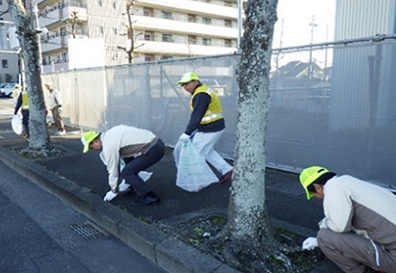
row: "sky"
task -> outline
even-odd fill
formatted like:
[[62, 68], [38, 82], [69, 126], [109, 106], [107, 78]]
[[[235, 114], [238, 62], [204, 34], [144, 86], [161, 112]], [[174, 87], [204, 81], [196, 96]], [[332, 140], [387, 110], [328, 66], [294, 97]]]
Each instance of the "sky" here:
[[[278, 20], [275, 26], [275, 30], [273, 44], [273, 48], [279, 48], [281, 44], [284, 47], [299, 45], [306, 45], [311, 43], [311, 28], [312, 16], [315, 15], [315, 22], [316, 26], [313, 31], [313, 43], [320, 43], [334, 40], [334, 24], [336, 0], [279, 0], [277, 12]], [[281, 35], [282, 29], [282, 22], [283, 24], [283, 32]]]
[[[335, 8], [337, 0], [279, 0], [277, 11], [278, 20], [275, 25], [273, 41], [272, 45], [273, 49], [305, 45], [311, 44], [311, 38], [313, 44], [329, 42], [334, 41]], [[332, 62], [332, 50], [323, 49], [310, 51], [309, 49], [291, 53], [281, 53], [277, 58], [273, 58], [272, 69], [275, 69], [293, 61], [299, 61], [308, 62], [312, 59], [318, 65], [323, 68], [331, 66]], [[312, 33], [312, 28], [310, 25], [313, 21], [313, 15], [315, 26]]]

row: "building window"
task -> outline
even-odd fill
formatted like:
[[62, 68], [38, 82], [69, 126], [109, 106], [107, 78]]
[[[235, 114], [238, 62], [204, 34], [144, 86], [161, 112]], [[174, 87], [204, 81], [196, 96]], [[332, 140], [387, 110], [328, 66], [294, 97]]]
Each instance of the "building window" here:
[[3, 59], [2, 62], [2, 67], [4, 68], [8, 68], [8, 60], [7, 59]]
[[154, 13], [152, 8], [145, 8], [147, 7], [143, 8], [143, 15], [149, 17], [154, 17]]
[[113, 28], [113, 32], [116, 36], [118, 32], [117, 29], [117, 28]]
[[154, 41], [154, 33], [152, 32], [147, 32], [147, 30], [144, 34], [144, 40], [149, 41]]
[[163, 56], [162, 55], [161, 60], [168, 60], [173, 59], [173, 56], [165, 56], [167, 55]]
[[115, 10], [116, 8], [116, 2], [113, 2], [112, 5]]
[[155, 56], [151, 54], [145, 54], [145, 60], [146, 62], [155, 61]]
[[197, 18], [196, 15], [190, 14], [188, 14], [188, 22], [196, 23], [197, 22]]
[[171, 34], [163, 34], [162, 37], [162, 41], [165, 42], [173, 42], [173, 39]]
[[212, 42], [210, 38], [203, 38], [203, 45], [207, 46], [211, 46]]
[[60, 29], [60, 36], [65, 36], [67, 33], [66, 29], [67, 28], [63, 27], [61, 28]]
[[224, 42], [225, 47], [232, 47], [232, 41], [229, 39], [225, 39]]
[[205, 24], [210, 25], [211, 23], [211, 18], [202, 17], [202, 23]]
[[99, 32], [100, 34], [104, 34], [104, 27], [102, 26], [99, 27]]
[[197, 42], [197, 37], [196, 36], [188, 35], [188, 43], [191, 44], [196, 44]]
[[232, 21], [230, 20], [224, 20], [224, 23], [225, 27], [232, 27]]
[[98, 0], [98, 6], [101, 7], [102, 7], [102, 0]]
[[232, 7], [232, 2], [226, 1], [224, 2], [224, 6], [228, 7]]
[[172, 12], [163, 11], [161, 12], [162, 14], [162, 18], [167, 19], [173, 19], [172, 14]]
[[68, 56], [66, 52], [65, 52], [61, 54], [61, 61], [63, 62], [67, 62], [68, 61], [68, 57], [66, 56]]

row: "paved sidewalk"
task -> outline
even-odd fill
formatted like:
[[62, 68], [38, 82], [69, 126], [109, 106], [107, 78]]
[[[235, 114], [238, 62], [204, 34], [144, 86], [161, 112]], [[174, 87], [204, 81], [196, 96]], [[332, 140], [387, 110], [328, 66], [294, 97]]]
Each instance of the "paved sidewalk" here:
[[[152, 167], [153, 175], [148, 182], [161, 199], [161, 204], [152, 206], [142, 207], [132, 207], [130, 195], [119, 196], [110, 203], [103, 202], [102, 198], [108, 190], [106, 169], [99, 157], [99, 153], [94, 151], [82, 154], [82, 146], [80, 140], [80, 132], [76, 130], [63, 136], [51, 136], [51, 140], [56, 146], [64, 151], [64, 156], [58, 158], [40, 159], [32, 161], [25, 160], [9, 150], [21, 148], [27, 146], [27, 141], [13, 134], [8, 123], [0, 120], [0, 159], [16, 171], [24, 175], [76, 209], [84, 214], [93, 221], [125, 242], [169, 272], [235, 272], [232, 268], [211, 257], [200, 252], [193, 247], [179, 240], [171, 234], [161, 229], [161, 225], [168, 225], [216, 212], [226, 214], [229, 200], [229, 191], [230, 183], [212, 185], [197, 193], [190, 193], [182, 190], [175, 185], [176, 169], [172, 155], [172, 150], [168, 149], [164, 158], [158, 163]], [[317, 223], [323, 216], [321, 202], [315, 200], [308, 202], [299, 184], [297, 175], [273, 170], [266, 170], [266, 192], [268, 209], [274, 224], [305, 236], [316, 235]], [[340, 272], [332, 263], [328, 262], [322, 267], [315, 270], [315, 272]], [[157, 223], [152, 225], [147, 224], [140, 220], [143, 219]]]

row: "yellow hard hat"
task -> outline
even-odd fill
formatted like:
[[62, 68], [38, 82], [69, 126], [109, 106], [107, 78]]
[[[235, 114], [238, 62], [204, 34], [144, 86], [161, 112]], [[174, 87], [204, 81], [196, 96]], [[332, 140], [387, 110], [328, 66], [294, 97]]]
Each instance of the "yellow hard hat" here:
[[86, 134], [85, 132], [81, 138], [81, 141], [84, 147], [83, 148], [83, 153], [84, 153], [88, 152], [90, 144], [99, 134], [98, 132], [92, 131], [87, 131]]
[[309, 200], [314, 196], [311, 192], [308, 191], [308, 186], [310, 185], [321, 176], [324, 174], [329, 172], [329, 170], [323, 167], [319, 166], [314, 166], [306, 168], [301, 172], [301, 173], [299, 177], [300, 182], [302, 185], [306, 193], [308, 201]]
[[184, 73], [181, 78], [177, 83], [178, 85], [182, 85], [182, 84], [190, 82], [194, 80], [199, 80], [199, 77], [193, 72], [186, 72], [188, 73]]

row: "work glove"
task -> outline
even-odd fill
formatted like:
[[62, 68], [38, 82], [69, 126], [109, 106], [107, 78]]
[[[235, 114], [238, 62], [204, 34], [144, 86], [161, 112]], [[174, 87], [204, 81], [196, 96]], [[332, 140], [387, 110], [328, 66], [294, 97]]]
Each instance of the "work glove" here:
[[303, 250], [311, 250], [317, 247], [318, 247], [318, 243], [317, 238], [313, 237], [310, 237], [308, 238], [303, 242], [302, 247]]
[[123, 179], [119, 186], [119, 190], [120, 192], [124, 192], [128, 190], [130, 186], [130, 184], [125, 183], [125, 179], [124, 181]]
[[113, 200], [117, 195], [119, 193], [115, 193], [111, 191], [108, 191], [103, 200], [107, 202], [109, 202]]
[[184, 133], [179, 137], [179, 141], [182, 142], [186, 142], [190, 140], [190, 136], [185, 133]]
[[60, 115], [62, 112], [62, 107], [58, 107], [58, 111]]

